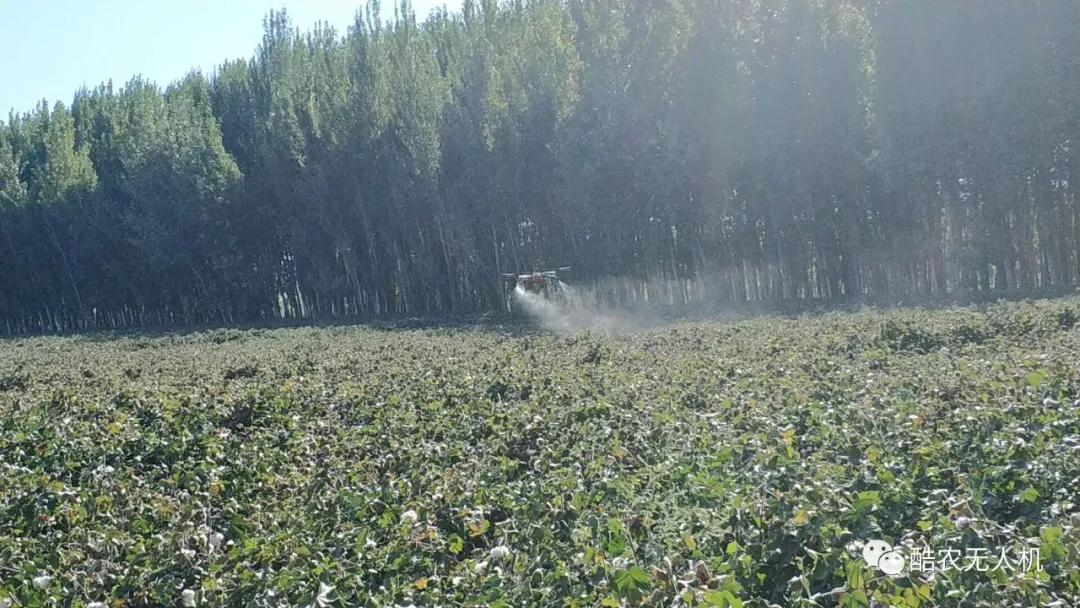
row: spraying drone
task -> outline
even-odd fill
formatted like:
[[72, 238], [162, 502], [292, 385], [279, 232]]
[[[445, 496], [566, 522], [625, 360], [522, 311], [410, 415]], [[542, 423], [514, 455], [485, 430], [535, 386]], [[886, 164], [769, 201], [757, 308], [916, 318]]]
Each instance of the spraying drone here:
[[521, 274], [506, 274], [502, 275], [508, 285], [512, 280], [516, 287], [526, 292], [538, 295], [546, 299], [550, 299], [562, 289], [558, 273], [565, 273], [572, 269], [569, 265], [552, 270], [537, 271]]

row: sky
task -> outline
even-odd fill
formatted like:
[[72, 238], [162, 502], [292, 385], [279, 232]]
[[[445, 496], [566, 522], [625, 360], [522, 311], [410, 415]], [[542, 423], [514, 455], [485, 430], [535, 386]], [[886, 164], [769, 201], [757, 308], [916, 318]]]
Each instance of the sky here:
[[[90, 89], [112, 78], [117, 89], [137, 73], [164, 86], [198, 67], [208, 74], [225, 60], [250, 57], [262, 37], [262, 19], [269, 10], [285, 8], [296, 25], [305, 30], [321, 19], [344, 33], [363, 0], [0, 0], [0, 36], [4, 49], [0, 56], [0, 122], [6, 119], [11, 108], [20, 113], [30, 110], [44, 98], [52, 105], [58, 99], [69, 105], [76, 90], [85, 85]], [[437, 6], [459, 10], [462, 0], [412, 0], [413, 7], [420, 22]], [[393, 0], [382, 0], [384, 19], [393, 16]]]

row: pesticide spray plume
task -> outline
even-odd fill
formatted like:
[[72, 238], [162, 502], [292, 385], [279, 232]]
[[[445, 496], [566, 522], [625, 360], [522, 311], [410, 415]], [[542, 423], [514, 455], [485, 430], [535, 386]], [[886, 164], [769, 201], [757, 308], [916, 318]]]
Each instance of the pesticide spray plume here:
[[547, 330], [563, 335], [587, 331], [612, 334], [643, 331], [701, 319], [734, 319], [759, 314], [762, 310], [761, 303], [748, 301], [740, 308], [732, 304], [728, 290], [732, 283], [730, 274], [700, 272], [690, 277], [671, 278], [663, 277], [605, 277], [571, 285], [557, 279], [557, 288], [546, 296], [518, 285], [512, 292], [514, 308], [527, 314]]
[[642, 310], [628, 311], [603, 304], [595, 294], [558, 281], [558, 290], [550, 297], [529, 291], [518, 285], [513, 292], [515, 306], [536, 320], [546, 329], [558, 334], [570, 334], [586, 331], [605, 333], [618, 333], [645, 329], [663, 324], [660, 317]]

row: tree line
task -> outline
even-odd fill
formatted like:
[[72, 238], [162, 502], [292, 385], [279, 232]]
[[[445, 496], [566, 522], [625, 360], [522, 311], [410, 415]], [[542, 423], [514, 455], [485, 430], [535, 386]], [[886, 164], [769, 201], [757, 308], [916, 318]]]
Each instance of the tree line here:
[[488, 311], [505, 305], [501, 274], [573, 264], [577, 282], [605, 286], [610, 299], [685, 302], [845, 301], [911, 295], [1029, 293], [1068, 288], [1080, 282], [1080, 209], [1075, 192], [1080, 120], [1080, 4], [1055, 0], [511, 0], [467, 0], [459, 12], [437, 11], [421, 24], [406, 1], [394, 6], [394, 18], [380, 23], [377, 2], [361, 8], [346, 34], [320, 23], [301, 32], [282, 11], [265, 17], [263, 39], [250, 59], [226, 62], [207, 76], [197, 71], [163, 88], [142, 78], [80, 90], [70, 104], [45, 102], [0, 124], [0, 331], [17, 332], [302, 318]]

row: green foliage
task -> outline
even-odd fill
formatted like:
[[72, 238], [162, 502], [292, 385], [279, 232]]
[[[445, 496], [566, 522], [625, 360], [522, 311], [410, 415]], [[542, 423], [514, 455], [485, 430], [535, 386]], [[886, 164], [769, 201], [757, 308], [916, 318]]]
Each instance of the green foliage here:
[[21, 170], [19, 160], [7, 139], [0, 132], [0, 209], [17, 206], [25, 203], [27, 194], [25, 185], [20, 178]]
[[[4, 333], [243, 321], [496, 311], [506, 306], [499, 274], [571, 264], [576, 278], [612, 302], [711, 306], [752, 303], [799, 307], [838, 302], [990, 301], [1005, 296], [1062, 295], [1080, 283], [1080, 212], [1076, 190], [1080, 70], [1075, 69], [1080, 26], [1070, 3], [1053, 0], [1003, 0], [986, 10], [977, 2], [916, 0], [744, 2], [586, 0], [483, 1], [418, 22], [408, 2], [393, 5], [394, 20], [379, 23], [377, 3], [362, 9], [345, 34], [321, 23], [304, 32], [281, 10], [266, 15], [263, 38], [251, 57], [162, 86], [136, 78], [115, 90], [111, 82], [76, 94], [71, 107], [42, 105], [0, 125], [0, 319]], [[987, 340], [995, 327], [970, 326], [936, 333], [897, 326], [883, 330], [885, 348], [917, 352]], [[1076, 313], [1063, 311], [1062, 325], [1076, 324]]]
[[96, 184], [97, 178], [90, 160], [88, 150], [85, 146], [76, 146], [74, 119], [62, 103], [57, 102], [51, 113], [43, 101], [35, 116], [41, 135], [38, 152], [40, 161], [30, 166], [32, 199], [46, 205], [76, 202], [87, 195]]
[[[809, 318], [687, 323], [637, 333], [558, 337], [484, 329], [386, 330], [354, 327], [216, 331], [164, 336], [30, 338], [0, 340], [0, 598], [16, 605], [180, 605], [187, 589], [204, 605], [253, 606], [767, 606], [887, 606], [1076, 605], [1080, 600], [1077, 487], [1080, 373], [1075, 360], [1080, 332], [1056, 323], [1075, 299], [966, 310], [869, 312]], [[1009, 575], [977, 571], [886, 577], [864, 565], [856, 542], [876, 538], [914, 549], [1040, 549], [1042, 571]], [[878, 335], [883, 327], [902, 327], [901, 335], [935, 336], [948, 349], [895, 349]], [[989, 328], [980, 340], [968, 341], [949, 332], [959, 326]]]

